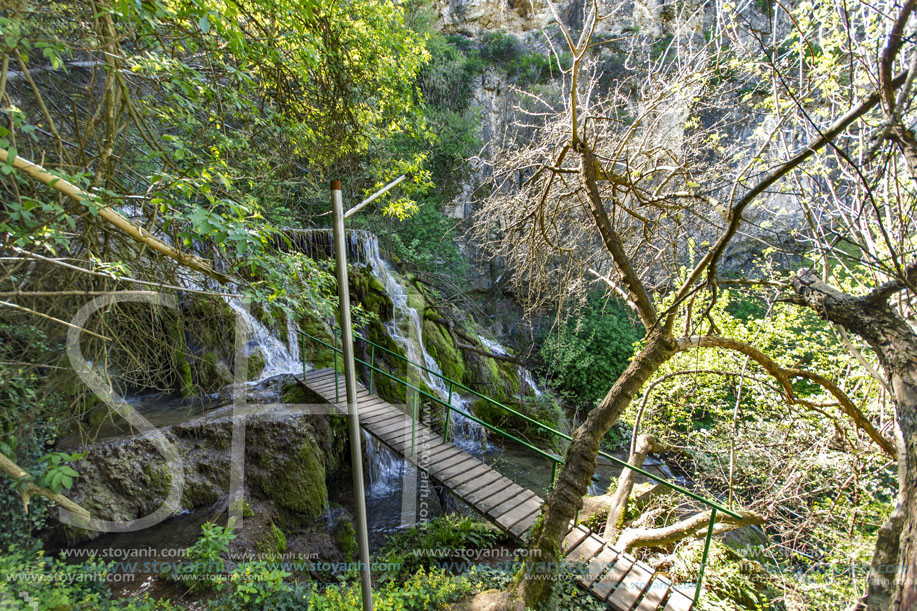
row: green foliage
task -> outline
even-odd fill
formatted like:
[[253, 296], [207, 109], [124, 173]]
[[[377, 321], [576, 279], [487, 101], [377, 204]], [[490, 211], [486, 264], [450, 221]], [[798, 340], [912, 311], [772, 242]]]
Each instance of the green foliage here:
[[220, 585], [221, 589], [225, 588], [229, 590], [228, 598], [236, 604], [235, 608], [244, 609], [262, 609], [276, 597], [281, 596], [286, 587], [283, 580], [292, 574], [277, 568], [276, 563], [261, 561], [240, 563], [236, 565]]
[[152, 599], [147, 595], [125, 599], [113, 599], [105, 579], [112, 566], [94, 558], [82, 564], [72, 564], [45, 555], [42, 550], [22, 551], [10, 546], [6, 554], [0, 554], [0, 574], [3, 578], [0, 582], [0, 609], [23, 609], [99, 611], [119, 610], [145, 611], [177, 609], [165, 601]]
[[[448, 550], [484, 549], [491, 547], [502, 537], [501, 533], [489, 524], [469, 517], [450, 514], [419, 524], [408, 530], [396, 533], [388, 539], [382, 550], [377, 554], [376, 561], [397, 568], [382, 575], [382, 581], [396, 581], [421, 569], [436, 566], [439, 561], [450, 561], [452, 557]], [[464, 556], [457, 556], [460, 560]]]
[[[769, 603], [779, 594], [774, 588], [778, 580], [769, 571], [767, 567], [756, 561], [744, 558], [718, 541], [712, 540], [704, 582], [705, 594], [702, 598], [703, 603], [700, 608], [721, 611], [754, 611], [772, 608]], [[676, 552], [671, 574], [680, 582], [690, 582], [696, 573], [703, 553], [704, 540], [697, 540], [689, 543]]]
[[167, 577], [180, 581], [192, 591], [197, 591], [209, 589], [220, 586], [224, 581], [222, 574], [225, 569], [225, 562], [223, 557], [229, 549], [230, 542], [237, 537], [232, 533], [233, 523], [223, 527], [211, 522], [207, 522], [202, 525], [202, 535], [187, 551], [183, 562], [176, 565], [175, 569]]
[[[268, 608], [277, 611], [357, 611], [362, 608], [360, 586], [358, 582], [347, 580], [321, 589], [317, 584], [283, 583], [277, 572], [253, 568], [249, 562], [247, 576], [240, 575], [234, 588], [211, 601], [209, 608], [219, 611], [251, 610]], [[390, 582], [373, 592], [373, 608], [385, 611], [431, 611], [444, 608], [446, 604], [453, 602], [472, 592], [474, 580], [462, 575], [454, 576], [442, 570], [421, 568], [400, 582]]]
[[61, 452], [53, 452], [42, 457], [40, 461], [47, 467], [42, 478], [41, 485], [46, 487], [59, 494], [64, 488], [68, 490], [72, 487], [73, 479], [80, 475], [71, 467], [65, 463], [77, 461], [85, 456], [84, 454], [69, 454]]
[[[446, 571], [438, 569], [426, 569], [422, 567], [405, 578], [403, 582], [390, 582], [373, 594], [373, 608], [382, 611], [414, 611], [439, 609], [471, 592], [472, 584], [466, 577], [449, 575]], [[357, 610], [362, 608], [359, 586], [347, 585], [343, 586], [331, 586], [320, 592], [313, 588], [305, 609], [312, 611], [330, 611]]]
[[568, 321], [544, 339], [539, 355], [543, 363], [541, 370], [553, 388], [570, 403], [589, 410], [603, 397], [626, 367], [635, 351], [633, 346], [643, 335], [642, 328], [624, 304], [618, 301], [608, 301], [597, 295], [592, 295], [585, 306], [570, 317]]
[[[66, 406], [56, 387], [48, 383], [60, 355], [60, 346], [49, 339], [44, 331], [32, 325], [0, 323], [0, 377], [4, 382], [0, 387], [0, 451], [29, 474], [27, 480], [50, 484], [55, 483], [58, 491], [72, 482], [73, 475], [65, 464], [53, 464], [53, 460], [67, 461], [63, 455], [45, 455], [61, 427], [67, 426], [62, 414]], [[12, 543], [28, 550], [34, 549], [38, 543], [31, 535], [47, 525], [49, 502], [42, 497], [33, 497], [30, 503], [29, 512], [25, 513], [21, 498], [17, 491], [18, 486], [26, 481], [16, 482], [5, 479], [0, 483], [0, 511], [5, 517], [7, 527], [0, 531], [0, 550]], [[24, 362], [22, 358], [25, 353], [33, 356], [34, 362]]]

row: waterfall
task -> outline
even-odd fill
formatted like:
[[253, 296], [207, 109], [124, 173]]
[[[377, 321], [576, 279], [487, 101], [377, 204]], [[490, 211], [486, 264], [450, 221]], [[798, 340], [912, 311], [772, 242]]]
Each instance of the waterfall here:
[[304, 368], [297, 347], [296, 326], [290, 318], [287, 319], [287, 334], [286, 343], [275, 336], [272, 331], [248, 311], [240, 299], [235, 297], [225, 297], [226, 302], [237, 314], [246, 328], [239, 330], [247, 333], [249, 338], [245, 348], [247, 355], [251, 355], [256, 349], [260, 351], [265, 361], [265, 365], [257, 381], [280, 374], [301, 373]]
[[[417, 367], [415, 372], [442, 401], [449, 401], [449, 388], [440, 376], [442, 372], [436, 361], [428, 352], [423, 342], [422, 310], [424, 302], [419, 294], [410, 292], [407, 282], [400, 279], [379, 253], [378, 239], [375, 235], [367, 233], [360, 237], [365, 241], [362, 250], [375, 277], [382, 283], [394, 306], [393, 320], [385, 324], [389, 336], [404, 350], [406, 358], [424, 366], [426, 370]], [[450, 410], [450, 429], [453, 435], [453, 442], [465, 450], [479, 449], [484, 439], [483, 427], [465, 416]], [[451, 405], [465, 412], [469, 412], [471, 401], [457, 392], [452, 392]]]
[[[289, 240], [289, 244], [280, 237], [277, 245], [282, 249], [288, 249], [292, 244], [292, 249], [313, 259], [334, 259], [333, 232], [329, 229], [282, 229], [282, 235]], [[365, 230], [351, 230], [346, 230], [345, 239], [347, 259], [350, 264], [357, 265], [367, 265], [370, 257], [378, 255], [378, 241], [375, 235]]]
[[369, 495], [378, 496], [390, 494], [399, 487], [404, 467], [404, 460], [387, 447], [381, 444], [364, 430], [361, 430], [366, 466], [366, 474], [369, 485]]

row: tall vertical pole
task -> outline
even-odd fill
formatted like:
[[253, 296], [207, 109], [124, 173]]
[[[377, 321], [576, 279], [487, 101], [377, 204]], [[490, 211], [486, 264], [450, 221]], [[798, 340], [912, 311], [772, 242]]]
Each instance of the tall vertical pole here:
[[369, 559], [369, 550], [366, 506], [363, 479], [361, 437], [357, 400], [357, 392], [353, 342], [349, 298], [343, 206], [340, 180], [331, 182], [333, 217], [333, 228], [339, 299], [339, 319], [341, 332], [349, 429], [359, 551], [363, 610], [372, 611], [372, 588]]

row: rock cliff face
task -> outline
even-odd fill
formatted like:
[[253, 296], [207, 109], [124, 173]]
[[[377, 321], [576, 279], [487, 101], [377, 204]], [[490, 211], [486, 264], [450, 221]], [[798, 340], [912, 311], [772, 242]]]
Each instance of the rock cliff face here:
[[[717, 14], [717, 4], [700, 0], [624, 0], [599, 3], [603, 19], [596, 28], [595, 40], [607, 41], [593, 53], [605, 80], [611, 82], [637, 68], [643, 60], [664, 58], [669, 42], [675, 39], [692, 54], [700, 51], [706, 43], [705, 33], [714, 30], [725, 17]], [[553, 14], [544, 0], [433, 0], [442, 32], [485, 42], [488, 36], [510, 35], [526, 48], [547, 57], [553, 48], [562, 53], [567, 48]], [[479, 113], [478, 135], [483, 146], [481, 157], [488, 159], [493, 149], [517, 135], [516, 119], [521, 97], [518, 88], [532, 90], [542, 97], [559, 94], [565, 85], [559, 77], [540, 83], [519, 85], [500, 66], [491, 65], [473, 83], [470, 104]], [[747, 214], [750, 222], [744, 232], [734, 240], [723, 261], [723, 271], [747, 272], [759, 257], [764, 243], [790, 248], [789, 238], [804, 219], [798, 205], [790, 198], [775, 194], [758, 202]], [[656, 141], [666, 140], [675, 151], [684, 139], [686, 124], [690, 119], [690, 99], [698, 93], [687, 88], [680, 97], [671, 99], [664, 108], [655, 108], [654, 112], [661, 114]], [[488, 188], [489, 175], [485, 164], [472, 162], [473, 171], [461, 191], [445, 209], [446, 214], [456, 220], [469, 222], [475, 211], [475, 198]], [[486, 267], [479, 268], [470, 282], [472, 290], [485, 293], [504, 310], [515, 310], [510, 301], [497, 299], [508, 272], [499, 259], [487, 259]], [[555, 2], [559, 16], [575, 37], [579, 34], [585, 12], [591, 9], [591, 4], [578, 0]], [[740, 10], [741, 18], [754, 30], [767, 31], [775, 26], [779, 32], [790, 26], [768, 16], [757, 3], [749, 3]], [[743, 141], [758, 139], [756, 128], [760, 116], [736, 117], [734, 132], [728, 137]], [[463, 243], [461, 249], [472, 259], [478, 258], [475, 244]], [[640, 99], [635, 95], [631, 115], [641, 115], [643, 110]], [[502, 339], [511, 340], [505, 325], [498, 325], [495, 330]], [[701, 241], [713, 236], [693, 236]], [[509, 327], [518, 321], [511, 315]], [[503, 318], [494, 310], [495, 320]]]
[[528, 0], [435, 0], [434, 6], [439, 16], [439, 24], [445, 32], [473, 33], [483, 31], [498, 31], [520, 33], [529, 31], [548, 22], [547, 5], [537, 1], [534, 7]]

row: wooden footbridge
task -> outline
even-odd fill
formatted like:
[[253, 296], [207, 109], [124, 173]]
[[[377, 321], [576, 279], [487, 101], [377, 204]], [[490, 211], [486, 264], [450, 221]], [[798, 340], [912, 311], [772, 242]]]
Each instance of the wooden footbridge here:
[[[358, 401], [360, 424], [368, 433], [427, 473], [430, 477], [517, 540], [524, 541], [539, 515], [544, 500], [533, 492], [516, 484], [477, 458], [448, 442], [448, 410], [444, 419], [445, 433], [439, 433], [418, 421], [416, 407], [412, 416], [385, 401], [362, 385], [358, 385]], [[580, 585], [611, 608], [624, 611], [689, 611], [694, 604], [695, 592], [686, 592], [655, 572], [651, 567], [607, 543], [583, 525], [572, 526], [563, 542], [567, 560], [581, 563], [584, 570], [578, 579]], [[343, 394], [344, 380], [335, 367], [305, 372], [302, 380], [309, 389], [346, 414], [347, 408]], [[369, 367], [371, 389], [373, 373], [398, 379], [375, 367], [374, 357], [369, 363], [357, 361]], [[399, 381], [436, 402], [442, 401], [403, 381]], [[493, 428], [469, 414], [463, 414], [489, 428]], [[306, 337], [332, 348], [318, 338]], [[456, 383], [450, 380], [450, 395]]]

